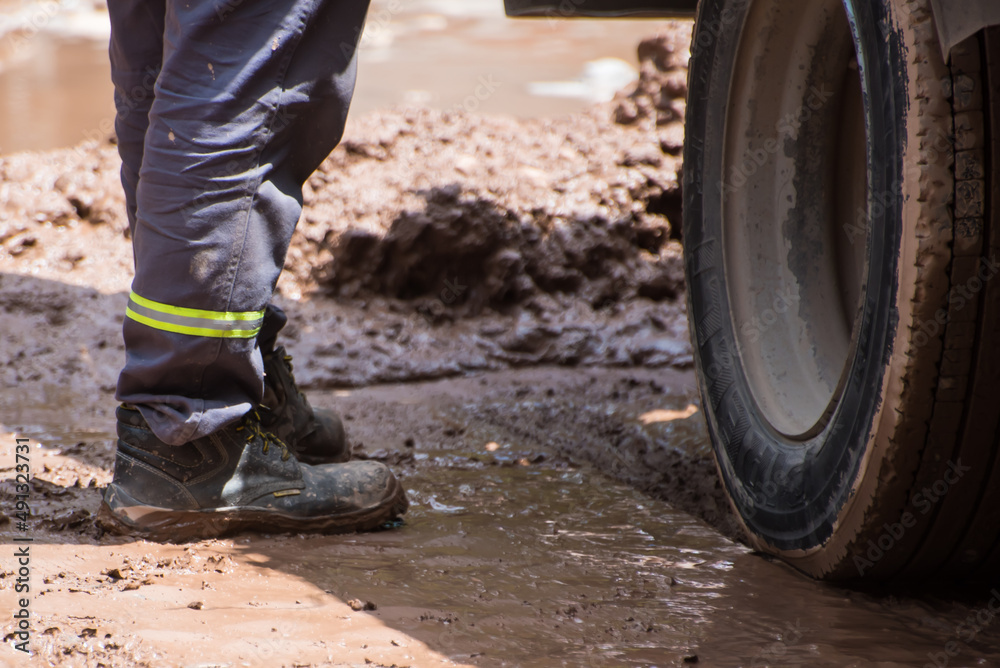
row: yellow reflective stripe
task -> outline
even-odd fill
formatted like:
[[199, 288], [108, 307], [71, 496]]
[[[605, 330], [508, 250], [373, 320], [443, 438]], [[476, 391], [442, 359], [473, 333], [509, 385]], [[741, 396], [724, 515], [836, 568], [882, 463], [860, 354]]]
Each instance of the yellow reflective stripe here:
[[134, 291], [130, 291], [130, 298], [137, 304], [162, 313], [186, 317], [190, 317], [228, 321], [236, 321], [255, 320], [263, 317], [265, 310], [246, 312], [225, 312], [177, 307], [153, 301], [137, 295]]
[[252, 338], [258, 334], [262, 326], [265, 310], [245, 312], [225, 312], [172, 306], [142, 297], [131, 290], [126, 312], [126, 316], [134, 321], [159, 330], [190, 335], [220, 338]]
[[199, 336], [222, 338], [252, 338], [258, 334], [260, 327], [253, 329], [223, 330], [218, 329], [188, 326], [156, 320], [135, 312], [130, 308], [126, 308], [126, 316], [135, 321], [156, 329], [178, 333]]

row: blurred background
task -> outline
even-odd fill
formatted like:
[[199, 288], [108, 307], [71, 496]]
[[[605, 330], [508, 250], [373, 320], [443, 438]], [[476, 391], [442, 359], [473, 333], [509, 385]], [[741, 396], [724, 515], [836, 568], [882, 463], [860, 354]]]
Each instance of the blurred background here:
[[[373, 0], [362, 42], [359, 80], [352, 110], [353, 119], [372, 109], [403, 105], [445, 108], [463, 107], [469, 111], [525, 117], [561, 116], [606, 99], [637, 76], [636, 44], [662, 26], [662, 21], [514, 20], [504, 17], [502, 0]], [[108, 135], [114, 115], [107, 51], [109, 25], [106, 0], [0, 0], [0, 153], [63, 147]], [[499, 85], [487, 96], [471, 97], [481, 78]]]

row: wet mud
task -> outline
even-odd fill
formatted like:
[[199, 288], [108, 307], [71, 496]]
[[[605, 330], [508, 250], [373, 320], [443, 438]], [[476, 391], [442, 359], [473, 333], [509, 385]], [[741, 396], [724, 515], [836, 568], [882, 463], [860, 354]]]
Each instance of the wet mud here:
[[[293, 239], [276, 298], [293, 316], [285, 335], [296, 353], [310, 362], [299, 367], [299, 380], [310, 386], [327, 387], [431, 378], [532, 364], [682, 366], [692, 362], [684, 315], [678, 174], [683, 115], [682, 88], [660, 96], [661, 116], [615, 122], [621, 106], [643, 101], [653, 72], [674, 79], [682, 75], [684, 25], [660, 39], [665, 66], [646, 65], [634, 92], [584, 114], [557, 120], [522, 120], [425, 109], [378, 112], [365, 117], [307, 183], [302, 221]], [[120, 320], [132, 271], [114, 145], [89, 141], [71, 149], [0, 157], [0, 272], [0, 318], [11, 333], [6, 382], [41, 400], [51, 378], [72, 373], [53, 385], [95, 386], [110, 392], [121, 360]], [[60, 326], [65, 324], [78, 334], [69, 347]]]
[[[40, 520], [34, 530], [34, 644], [39, 664], [91, 666], [232, 665], [267, 666], [682, 666], [920, 666], [954, 640], [962, 639], [959, 665], [993, 665], [1000, 630], [983, 622], [968, 643], [959, 625], [987, 610], [991, 594], [985, 591], [954, 596], [867, 593], [825, 586], [754, 554], [687, 511], [607, 476], [608, 466], [590, 464], [603, 450], [611, 458], [635, 456], [592, 431], [598, 421], [610, 432], [642, 433], [649, 454], [675, 452], [690, 460], [704, 444], [700, 412], [692, 408], [693, 376], [683, 370], [537, 368], [490, 372], [443, 380], [311, 392], [313, 403], [339, 410], [345, 417], [356, 455], [391, 462], [413, 501], [404, 525], [393, 530], [352, 536], [248, 536], [167, 546], [99, 534], [91, 520], [107, 475], [109, 431], [71, 431], [50, 412], [48, 421], [19, 431], [37, 444], [32, 453]], [[0, 606], [11, 602], [12, 570], [1, 567]], [[540, 411], [551, 415], [544, 429], [524, 417]], [[698, 473], [679, 471], [689, 486]], [[2, 526], [0, 536], [9, 541], [12, 527]]]

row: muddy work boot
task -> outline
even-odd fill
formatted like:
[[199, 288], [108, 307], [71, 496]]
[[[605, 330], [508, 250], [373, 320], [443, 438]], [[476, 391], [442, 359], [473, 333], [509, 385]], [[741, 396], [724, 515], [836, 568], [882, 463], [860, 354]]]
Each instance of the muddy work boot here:
[[243, 419], [209, 435], [180, 446], [166, 445], [153, 434], [137, 409], [122, 405], [117, 410], [118, 439], [114, 475], [105, 493], [97, 521], [105, 528], [120, 533], [135, 533], [154, 540], [179, 541], [212, 537], [248, 530], [267, 532], [310, 532], [333, 533], [375, 529], [401, 516], [408, 507], [405, 491], [389, 469], [379, 462], [363, 461], [313, 466], [299, 462], [280, 439], [262, 429], [256, 411], [251, 411]]
[[287, 444], [299, 461], [310, 464], [317, 464], [349, 461], [351, 455], [342, 422], [334, 412], [321, 409], [313, 409], [304, 394], [299, 390], [292, 373], [291, 356], [287, 354], [284, 348], [279, 346], [263, 356], [265, 379], [265, 390], [262, 404], [261, 421], [262, 428], [272, 433]]

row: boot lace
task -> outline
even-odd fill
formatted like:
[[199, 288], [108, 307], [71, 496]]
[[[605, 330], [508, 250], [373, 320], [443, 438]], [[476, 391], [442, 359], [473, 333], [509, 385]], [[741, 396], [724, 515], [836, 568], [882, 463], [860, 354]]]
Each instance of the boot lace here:
[[292, 356], [286, 353], [281, 357], [287, 368], [292, 385], [299, 396], [304, 399], [304, 395], [297, 383], [293, 373]]
[[250, 443], [257, 437], [261, 438], [263, 454], [267, 454], [271, 445], [275, 445], [281, 448], [281, 457], [282, 461], [286, 461], [290, 458], [291, 453], [288, 447], [280, 438], [268, 431], [263, 430], [261, 426], [261, 417], [256, 409], [248, 413], [247, 418], [241, 425], [236, 428], [236, 431], [248, 431], [247, 435], [246, 442]]

